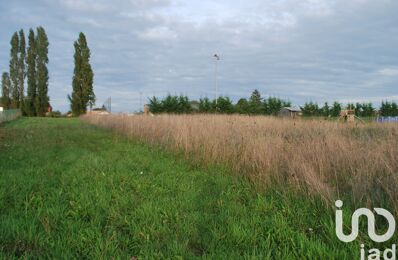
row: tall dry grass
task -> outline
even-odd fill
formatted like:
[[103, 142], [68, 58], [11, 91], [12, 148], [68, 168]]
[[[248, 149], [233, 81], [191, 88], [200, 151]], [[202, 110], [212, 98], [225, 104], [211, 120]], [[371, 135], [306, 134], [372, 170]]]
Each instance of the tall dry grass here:
[[106, 116], [86, 116], [82, 119], [93, 124], [112, 129], [155, 146], [162, 145], [171, 150], [182, 151], [190, 158], [205, 164], [221, 163], [229, 166], [233, 172], [247, 177], [259, 186], [265, 186], [275, 182], [284, 185], [291, 185], [307, 192], [318, 194], [327, 199], [335, 199], [342, 196], [350, 196], [354, 202], [366, 202], [370, 204], [381, 201], [389, 203], [398, 214], [398, 126], [394, 124], [346, 124], [328, 121], [285, 120], [276, 118], [259, 116], [223, 115], [165, 115], [152, 117], [138, 116], [108, 115]]

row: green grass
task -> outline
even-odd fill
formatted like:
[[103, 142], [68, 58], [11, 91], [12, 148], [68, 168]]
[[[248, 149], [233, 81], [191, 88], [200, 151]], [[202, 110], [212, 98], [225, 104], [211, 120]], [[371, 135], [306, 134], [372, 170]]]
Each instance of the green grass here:
[[143, 145], [111, 132], [94, 127], [75, 119], [21, 118], [0, 128], [0, 258], [79, 258], [102, 259], [114, 258], [129, 259], [134, 256], [140, 259], [187, 259], [196, 258], [219, 259], [304, 259], [348, 259], [359, 258], [359, 245], [341, 243], [335, 236], [333, 211], [318, 200], [301, 197], [281, 188], [270, 189], [260, 194], [246, 181], [230, 174], [221, 167], [205, 169], [192, 165], [175, 155]]

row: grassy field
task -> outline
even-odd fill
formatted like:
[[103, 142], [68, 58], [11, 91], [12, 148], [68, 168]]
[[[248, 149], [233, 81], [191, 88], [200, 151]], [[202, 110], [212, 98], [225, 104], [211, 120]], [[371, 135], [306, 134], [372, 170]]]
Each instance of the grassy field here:
[[75, 119], [22, 118], [0, 127], [0, 258], [85, 258], [96, 259], [115, 258], [162, 259], [166, 258], [181, 259], [201, 258], [214, 259], [240, 259], [244, 258], [273, 259], [346, 259], [359, 258], [359, 243], [347, 244], [338, 241], [334, 232], [334, 212], [320, 199], [308, 199], [284, 188], [270, 187], [260, 193], [247, 181], [229, 172], [228, 167], [216, 166], [202, 167], [188, 162], [181, 156], [148, 146], [110, 131], [104, 130]]
[[228, 165], [231, 172], [251, 180], [260, 190], [273, 185], [288, 186], [306, 194], [320, 196], [334, 206], [334, 200], [342, 199], [352, 204], [353, 208], [365, 207], [383, 207], [398, 214], [398, 124], [369, 123], [347, 124], [335, 121], [315, 120], [284, 120], [276, 117], [227, 115], [164, 115], [152, 117], [139, 116], [109, 115], [107, 116], [87, 116], [83, 119], [93, 124], [116, 131], [156, 147], [161, 146], [171, 151], [183, 154], [188, 161], [193, 161], [203, 165], [212, 165], [217, 164]]

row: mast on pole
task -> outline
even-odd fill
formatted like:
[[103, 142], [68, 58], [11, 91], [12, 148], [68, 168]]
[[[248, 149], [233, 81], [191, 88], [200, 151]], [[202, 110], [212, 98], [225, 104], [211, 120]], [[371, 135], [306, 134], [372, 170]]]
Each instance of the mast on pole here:
[[218, 101], [218, 61], [220, 60], [220, 56], [218, 54], [214, 54], [215, 62], [215, 102], [217, 107]]

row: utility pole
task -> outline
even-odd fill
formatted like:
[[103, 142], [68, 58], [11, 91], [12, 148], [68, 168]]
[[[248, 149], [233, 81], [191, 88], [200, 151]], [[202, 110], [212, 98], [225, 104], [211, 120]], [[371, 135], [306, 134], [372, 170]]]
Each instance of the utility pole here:
[[220, 56], [218, 54], [214, 54], [215, 62], [215, 97], [216, 107], [218, 103], [218, 61], [220, 60]]
[[141, 110], [142, 108], [143, 110], [142, 97], [143, 93], [140, 91], [140, 112]]

